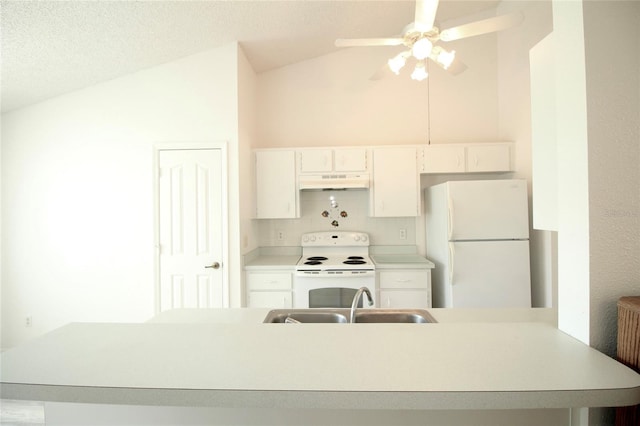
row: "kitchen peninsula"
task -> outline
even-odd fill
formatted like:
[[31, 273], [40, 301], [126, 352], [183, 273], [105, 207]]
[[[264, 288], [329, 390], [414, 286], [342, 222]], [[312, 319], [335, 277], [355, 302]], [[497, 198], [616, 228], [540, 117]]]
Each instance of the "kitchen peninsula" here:
[[317, 424], [414, 424], [418, 417], [421, 424], [481, 424], [547, 424], [568, 424], [569, 407], [619, 406], [640, 403], [640, 375], [556, 329], [549, 309], [509, 310], [429, 310], [439, 323], [429, 324], [262, 324], [268, 309], [223, 309], [215, 310], [180, 310], [163, 312], [145, 324], [73, 323], [1, 354], [2, 398], [46, 401], [47, 419], [59, 419], [63, 425], [69, 415], [76, 419], [113, 419], [109, 425], [151, 419], [157, 424], [288, 424], [316, 424], [301, 416], [314, 416]]

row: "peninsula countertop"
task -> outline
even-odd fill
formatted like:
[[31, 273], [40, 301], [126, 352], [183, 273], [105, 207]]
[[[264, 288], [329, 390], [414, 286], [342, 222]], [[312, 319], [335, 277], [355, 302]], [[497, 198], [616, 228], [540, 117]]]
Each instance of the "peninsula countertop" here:
[[119, 404], [228, 407], [403, 409], [494, 409], [549, 408], [632, 405], [640, 402], [640, 375], [623, 365], [556, 329], [543, 311], [487, 311], [486, 321], [481, 311], [429, 310], [439, 322], [434, 324], [265, 324], [260, 322], [269, 309], [222, 309], [218, 310], [185, 310], [163, 314], [144, 324], [78, 323], [70, 324], [1, 354], [1, 389], [3, 398]]

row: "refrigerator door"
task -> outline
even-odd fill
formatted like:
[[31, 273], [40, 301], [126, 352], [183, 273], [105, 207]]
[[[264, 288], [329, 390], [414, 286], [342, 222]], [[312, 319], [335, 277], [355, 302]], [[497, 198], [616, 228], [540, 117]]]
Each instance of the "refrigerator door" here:
[[493, 241], [455, 242], [449, 244], [450, 254], [448, 273], [450, 307], [509, 308], [531, 308], [530, 268], [529, 263], [529, 241], [524, 241]]
[[456, 181], [447, 183], [448, 235], [450, 241], [473, 240], [529, 239], [529, 219], [526, 180], [488, 180], [486, 181]]

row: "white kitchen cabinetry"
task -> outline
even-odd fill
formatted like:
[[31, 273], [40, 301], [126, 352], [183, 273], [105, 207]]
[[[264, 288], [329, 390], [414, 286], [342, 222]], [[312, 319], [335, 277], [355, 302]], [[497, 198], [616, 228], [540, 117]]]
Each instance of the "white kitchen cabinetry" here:
[[428, 145], [422, 149], [422, 173], [461, 173], [465, 172], [465, 147], [461, 145], [438, 144], [440, 145]]
[[344, 172], [362, 172], [367, 171], [367, 148], [341, 148], [339, 149], [307, 149], [298, 151], [299, 155], [300, 172], [303, 173]]
[[512, 143], [505, 143], [451, 144], [441, 144], [422, 146], [421, 173], [467, 173], [490, 172], [506, 172], [513, 171], [512, 162]]
[[251, 308], [292, 308], [292, 272], [288, 271], [275, 271], [261, 272], [246, 272], [246, 280], [248, 291], [248, 295], [247, 306]]
[[373, 186], [370, 192], [370, 216], [377, 217], [407, 217], [419, 215], [419, 176], [417, 168], [417, 154], [416, 147], [392, 147], [387, 148], [373, 148]]
[[503, 172], [512, 171], [510, 145], [504, 144], [493, 144], [487, 145], [483, 144], [481, 145], [468, 145], [466, 148], [466, 162], [467, 172]]
[[293, 218], [300, 217], [299, 200], [296, 185], [296, 163], [294, 150], [263, 150], [255, 152], [256, 192], [256, 218], [262, 219], [285, 218]]
[[420, 269], [418, 270], [383, 270], [378, 272], [378, 279], [379, 295], [378, 306], [382, 308], [419, 308], [423, 309], [432, 307], [431, 296], [431, 278], [430, 269]]

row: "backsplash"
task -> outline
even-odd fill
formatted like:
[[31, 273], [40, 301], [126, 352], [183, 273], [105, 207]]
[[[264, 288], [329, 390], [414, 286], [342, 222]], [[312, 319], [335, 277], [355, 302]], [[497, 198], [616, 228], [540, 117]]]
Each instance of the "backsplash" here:
[[263, 219], [258, 221], [259, 227], [259, 246], [299, 246], [302, 233], [333, 230], [366, 232], [370, 235], [371, 245], [416, 245], [416, 218], [411, 217], [403, 218], [375, 218], [369, 217], [369, 190], [352, 190], [342, 191], [301, 191], [301, 218], [295, 219]]

